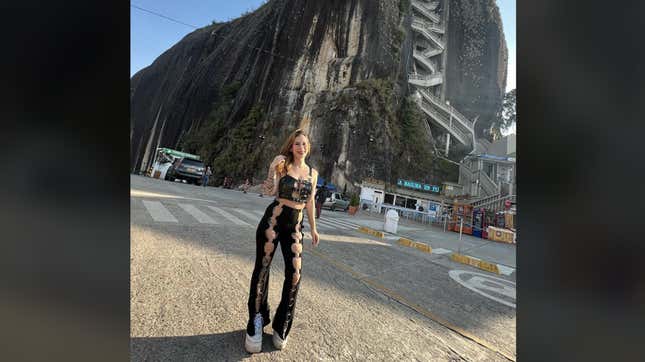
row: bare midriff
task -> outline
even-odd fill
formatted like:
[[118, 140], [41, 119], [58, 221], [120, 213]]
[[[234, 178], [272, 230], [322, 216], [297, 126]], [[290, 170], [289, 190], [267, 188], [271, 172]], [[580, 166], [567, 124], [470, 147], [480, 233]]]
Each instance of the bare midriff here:
[[277, 201], [282, 204], [293, 209], [301, 210], [305, 208], [306, 204], [307, 203], [298, 203], [291, 200], [286, 199], [282, 198], [276, 198]]

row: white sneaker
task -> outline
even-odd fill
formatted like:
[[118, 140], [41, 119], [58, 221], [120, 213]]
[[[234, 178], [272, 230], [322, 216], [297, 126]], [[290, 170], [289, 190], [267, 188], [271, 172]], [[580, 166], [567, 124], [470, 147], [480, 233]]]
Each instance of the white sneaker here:
[[263, 319], [260, 313], [257, 313], [254, 319], [254, 326], [255, 332], [254, 336], [250, 336], [247, 332], [246, 334], [245, 343], [245, 349], [250, 353], [256, 353], [261, 352], [262, 347], [263, 327]]
[[288, 337], [283, 340], [279, 335], [278, 333], [274, 331], [273, 336], [273, 343], [276, 349], [281, 350], [286, 346], [287, 341]]

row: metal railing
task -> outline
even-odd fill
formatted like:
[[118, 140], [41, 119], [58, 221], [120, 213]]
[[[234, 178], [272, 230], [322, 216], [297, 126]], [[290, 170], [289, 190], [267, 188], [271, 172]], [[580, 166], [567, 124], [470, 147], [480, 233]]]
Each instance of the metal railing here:
[[505, 201], [510, 200], [512, 203], [516, 203], [516, 195], [508, 195], [504, 196], [494, 195], [490, 201], [483, 202], [478, 205], [472, 204], [474, 207], [485, 208], [490, 211], [496, 213], [505, 209]]
[[484, 172], [480, 171], [479, 174], [480, 185], [484, 190], [485, 188], [486, 193], [491, 195], [495, 195], [500, 193], [500, 187]]
[[[503, 197], [499, 194], [494, 194], [496, 195], [492, 195], [481, 198], [470, 203], [474, 207], [484, 207], [490, 203], [496, 201], [498, 198]], [[471, 173], [472, 175], [472, 171], [469, 170]]]
[[429, 84], [423, 85], [418, 85], [423, 87], [427, 87], [437, 85], [443, 83], [443, 75], [440, 71], [432, 74], [426, 75], [417, 74], [411, 73], [413, 74], [408, 74], [408, 81], [426, 82]]
[[[473, 129], [466, 126], [461, 122], [458, 121], [454, 116], [450, 117], [450, 114], [446, 115], [442, 114], [443, 118], [445, 118], [451, 126], [456, 128], [462, 132], [464, 134], [468, 136], [472, 135], [473, 131]], [[438, 111], [434, 106], [434, 105], [426, 100], [425, 100], [431, 107], [434, 110], [438, 112]], [[469, 143], [473, 140], [469, 140], [468, 143]], [[454, 121], [457, 120], [457, 122]]]
[[433, 57], [442, 53], [443, 53], [443, 49], [437, 48], [433, 48], [429, 50], [425, 50], [427, 51], [423, 52], [423, 56], [427, 58]]
[[439, 1], [438, 1], [419, 0], [416, 1], [421, 1], [425, 7], [429, 8], [432, 11], [434, 11], [437, 7], [439, 5]]
[[463, 190], [467, 193], [471, 195], [472, 189], [470, 186], [474, 178], [473, 172], [465, 165], [463, 163], [459, 165], [459, 172], [460, 170], [459, 179], [459, 184], [464, 185], [465, 189], [467, 186], [467, 190]]
[[471, 121], [457, 110], [457, 109], [452, 106], [447, 104], [438, 97], [433, 95], [429, 92], [423, 89], [419, 89], [422, 95], [426, 98], [432, 103], [446, 112], [452, 113], [454, 118], [459, 122], [463, 124], [469, 131], [473, 128], [473, 122]]
[[412, 25], [412, 29], [418, 31], [428, 39], [434, 42], [439, 48], [444, 49], [445, 47], [442, 41], [429, 30], [422, 21], [417, 20], [413, 20]]
[[442, 215], [442, 211], [431, 212], [433, 211], [421, 211], [393, 205], [380, 203], [375, 205], [373, 201], [363, 199], [360, 204], [360, 210], [369, 214], [376, 215], [381, 215], [384, 217], [388, 210], [394, 210], [398, 213], [399, 217], [412, 221], [424, 224], [435, 225], [440, 226], [444, 224], [448, 216], [446, 215]]
[[456, 137], [458, 141], [464, 144], [469, 144], [471, 139], [468, 134], [460, 129], [457, 122], [450, 123], [449, 119], [437, 111], [431, 106], [429, 104], [422, 101], [419, 105], [421, 109], [433, 119], [441, 126], [450, 132], [454, 136]]
[[429, 22], [421, 18], [414, 18], [412, 23], [427, 30], [433, 31], [441, 34], [445, 33], [445, 27], [437, 23], [431, 22]]
[[450, 119], [439, 112], [428, 103], [421, 101], [421, 109], [443, 127], [451, 132], [455, 136], [464, 144], [469, 144], [470, 141], [469, 132], [461, 127], [458, 122], [450, 122]]
[[415, 50], [414, 49], [413, 53], [413, 57], [417, 60], [421, 62], [425, 67], [429, 69], [434, 73], [436, 72], [436, 68], [432, 61], [422, 55], [424, 54]]
[[439, 16], [435, 13], [434, 12], [436, 8], [431, 8], [422, 2], [418, 0], [413, 0], [412, 5], [425, 16], [434, 21], [438, 23], [440, 20]]
[[[385, 224], [385, 214], [390, 210], [395, 210], [400, 218], [413, 222], [429, 225], [441, 227], [444, 232], [451, 232], [455, 231], [455, 226], [458, 226], [459, 234], [459, 242], [462, 238], [464, 228], [471, 228], [472, 231], [484, 231], [490, 226], [497, 225], [497, 221], [492, 225], [487, 225], [484, 227], [480, 227], [471, 222], [466, 222], [463, 216], [457, 216], [456, 220], [447, 212], [446, 205], [442, 203], [440, 210], [434, 211], [419, 211], [398, 206], [380, 203], [376, 204], [371, 200], [362, 199], [360, 202], [360, 208], [361, 212], [382, 217]], [[503, 209], [492, 210], [487, 208], [488, 212], [492, 212], [496, 214]], [[461, 253], [461, 242], [458, 246], [458, 252]], [[510, 231], [514, 232], [518, 229], [514, 228]], [[468, 219], [472, 220], [472, 213]], [[516, 244], [516, 238], [512, 241]], [[495, 226], [499, 228], [504, 226]]]

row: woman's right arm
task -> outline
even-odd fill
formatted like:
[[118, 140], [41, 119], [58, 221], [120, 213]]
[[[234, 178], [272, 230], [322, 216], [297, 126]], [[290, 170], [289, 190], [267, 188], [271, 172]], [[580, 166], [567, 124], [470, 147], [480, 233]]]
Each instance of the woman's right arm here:
[[286, 161], [286, 157], [282, 155], [277, 155], [274, 159], [270, 164], [267, 177], [263, 184], [263, 194], [268, 196], [272, 196], [277, 194], [278, 183], [279, 179], [278, 175], [282, 174], [284, 169], [284, 162]]

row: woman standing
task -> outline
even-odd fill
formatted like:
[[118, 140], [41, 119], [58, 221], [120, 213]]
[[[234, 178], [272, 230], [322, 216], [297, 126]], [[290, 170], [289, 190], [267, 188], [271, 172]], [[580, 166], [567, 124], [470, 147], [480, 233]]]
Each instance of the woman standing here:
[[270, 323], [270, 312], [268, 304], [268, 291], [270, 264], [279, 243], [285, 263], [285, 275], [280, 302], [273, 320], [273, 344], [278, 349], [284, 348], [293, 321], [296, 299], [300, 283], [300, 276], [302, 261], [302, 241], [304, 234], [302, 230], [303, 209], [306, 208], [314, 247], [319, 243], [319, 237], [316, 227], [314, 201], [318, 172], [304, 162], [311, 149], [308, 138], [301, 129], [297, 129], [287, 138], [278, 155], [270, 165], [267, 179], [263, 186], [265, 194], [277, 197], [267, 208], [258, 226], [256, 233], [256, 259], [251, 281], [248, 303], [249, 318], [246, 331], [245, 348], [250, 353], [261, 352], [263, 327]]

